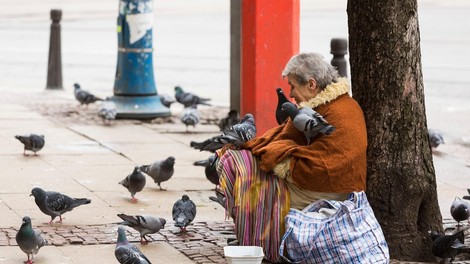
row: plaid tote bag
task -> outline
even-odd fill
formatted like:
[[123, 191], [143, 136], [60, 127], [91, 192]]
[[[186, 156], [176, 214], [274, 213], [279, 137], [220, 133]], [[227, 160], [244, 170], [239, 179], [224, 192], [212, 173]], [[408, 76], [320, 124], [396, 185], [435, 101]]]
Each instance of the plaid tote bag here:
[[389, 250], [380, 226], [375, 216], [364, 192], [352, 192], [347, 200], [341, 202], [337, 201], [321, 200], [314, 202], [301, 211], [296, 209], [291, 209], [285, 219], [286, 231], [281, 241], [280, 254], [287, 262], [296, 263], [389, 263]]

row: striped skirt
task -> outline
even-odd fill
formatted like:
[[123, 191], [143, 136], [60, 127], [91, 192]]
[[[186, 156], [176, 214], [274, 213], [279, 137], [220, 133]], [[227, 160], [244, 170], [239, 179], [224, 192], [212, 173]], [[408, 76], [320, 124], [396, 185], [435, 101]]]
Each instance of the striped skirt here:
[[233, 216], [235, 225], [235, 232], [239, 245], [254, 246], [260, 246], [264, 249], [265, 259], [271, 262], [278, 262], [280, 259], [279, 252], [280, 242], [284, 232], [284, 218], [289, 211], [290, 203], [289, 193], [284, 181], [275, 176], [272, 172], [264, 172], [259, 169], [258, 158], [254, 157], [249, 150], [234, 150], [225, 148], [217, 152], [220, 158], [217, 166], [217, 170], [220, 178], [220, 186], [226, 197], [226, 212], [227, 216]]

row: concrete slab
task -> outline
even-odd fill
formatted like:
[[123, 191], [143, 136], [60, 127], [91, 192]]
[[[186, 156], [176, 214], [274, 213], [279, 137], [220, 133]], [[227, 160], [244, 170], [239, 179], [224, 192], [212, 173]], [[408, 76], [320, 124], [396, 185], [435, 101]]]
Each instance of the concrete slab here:
[[22, 217], [19, 215], [13, 210], [6, 205], [3, 201], [1, 197], [0, 198], [0, 214], [1, 216], [0, 227], [10, 227], [15, 226], [19, 227], [20, 226], [22, 221]]
[[32, 188], [39, 187], [49, 190], [55, 190], [59, 189], [63, 192], [72, 191], [77, 191], [83, 188], [77, 182], [60, 171], [54, 168], [41, 170], [30, 167], [24, 167], [18, 170], [16, 169], [8, 169], [7, 177], [1, 181], [4, 183], [0, 187], [0, 193], [24, 193], [29, 195]]
[[104, 142], [105, 145], [119, 153], [125, 153], [125, 156], [138, 163], [142, 164], [146, 164], [163, 159], [169, 156], [175, 156], [175, 171], [180, 164], [192, 164], [196, 160], [205, 159], [208, 157], [207, 153], [196, 151], [198, 150], [192, 150], [188, 148], [189, 144], [183, 144], [180, 142], [162, 143], [126, 143]]
[[117, 183], [133, 171], [133, 164], [128, 164], [126, 165], [102, 165], [80, 166], [62, 166], [58, 165], [59, 170], [67, 170], [67, 174], [80, 184], [89, 190], [93, 192], [105, 191], [112, 192], [120, 192], [124, 190], [122, 186]]
[[[77, 246], [59, 247], [58, 250], [63, 254], [73, 259], [73, 263], [117, 263], [114, 253], [115, 245], [92, 245], [88, 246]], [[154, 242], [143, 246], [139, 244], [135, 244], [147, 257], [151, 261], [157, 263], [195, 263], [167, 243], [163, 242]], [[98, 255], [97, 252], [101, 252]]]
[[61, 169], [69, 167], [79, 166], [108, 165], [115, 165], [132, 164], [129, 159], [123, 156], [113, 152], [108, 154], [105, 153], [101, 154], [65, 155], [47, 155], [41, 156], [42, 159], [52, 166], [56, 166], [61, 168]]
[[123, 124], [118, 126], [96, 126], [73, 125], [69, 126], [72, 130], [84, 135], [97, 141], [102, 142], [118, 142], [131, 143], [135, 142], [146, 143], [169, 143], [168, 138], [161, 135], [144, 126]]
[[[115, 245], [88, 245], [86, 246], [70, 246], [64, 247], [46, 246], [40, 249], [35, 259], [34, 263], [38, 264], [43, 263], [77, 264], [82, 263], [116, 263], [117, 261], [114, 253]], [[137, 244], [136, 245], [147, 257], [151, 261], [162, 263], [195, 263], [165, 242], [154, 242], [144, 246]], [[0, 247], [0, 262], [3, 264], [11, 264], [23, 262], [26, 258], [26, 254], [21, 251], [19, 247], [13, 246], [9, 246], [7, 247]]]
[[197, 207], [198, 212], [197, 221], [224, 220], [224, 212], [219, 204], [216, 203], [209, 200], [208, 196], [214, 196], [213, 191], [176, 191], [172, 190], [164, 191], [150, 190], [146, 189], [145, 191], [136, 195], [139, 200], [140, 201], [134, 204], [130, 203], [130, 195], [120, 193], [120, 196], [116, 196], [115, 192], [96, 192], [95, 194], [108, 203], [109, 205], [123, 213], [130, 214], [141, 214], [145, 213], [154, 214], [169, 220], [172, 220], [172, 208], [174, 203], [184, 194], [186, 194], [193, 200]]
[[[66, 256], [60, 251], [58, 247], [50, 246], [46, 246], [41, 248], [35, 258], [34, 261], [35, 264], [48, 264], [52, 263], [71, 264], [76, 264], [81, 263], [72, 261], [70, 257]], [[5, 264], [14, 264], [21, 263], [27, 260], [27, 255], [17, 246], [6, 246], [4, 247], [0, 247], [0, 263]]]

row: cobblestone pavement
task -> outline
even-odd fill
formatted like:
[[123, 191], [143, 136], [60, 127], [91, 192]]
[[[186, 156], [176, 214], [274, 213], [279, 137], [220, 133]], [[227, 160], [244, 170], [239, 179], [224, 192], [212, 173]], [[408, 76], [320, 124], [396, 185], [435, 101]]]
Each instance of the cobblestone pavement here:
[[[178, 229], [173, 226], [173, 222], [168, 222], [165, 229], [160, 230], [158, 233], [149, 235], [153, 241], [157, 241], [166, 242], [196, 263], [226, 263], [223, 250], [223, 247], [227, 245], [227, 238], [235, 238], [234, 231], [234, 226], [232, 221], [215, 221], [211, 222], [196, 222], [187, 228], [188, 233], [180, 233]], [[63, 226], [55, 224], [52, 226], [45, 225], [34, 227], [42, 232], [44, 237], [48, 240], [49, 244], [54, 246], [81, 245], [115, 244], [117, 236], [117, 224], [95, 225], [71, 226]], [[18, 228], [13, 227], [9, 228], [0, 228], [0, 246], [17, 246], [15, 239]], [[466, 245], [468, 245], [468, 251], [458, 256], [453, 263], [458, 264], [470, 264], [470, 236], [467, 232], [466, 239]], [[131, 228], [127, 228], [127, 237], [130, 242], [135, 243], [139, 243], [140, 239], [139, 233]], [[456, 222], [452, 219], [443, 219], [443, 225], [447, 232], [451, 232], [455, 228]], [[409, 264], [430, 263], [428, 262], [409, 262], [405, 261], [391, 260], [391, 264]]]
[[[226, 263], [223, 250], [223, 247], [227, 245], [227, 238], [234, 238], [233, 225], [233, 221], [216, 221], [212, 222], [197, 222], [187, 228], [188, 233], [179, 233], [179, 230], [173, 226], [173, 222], [168, 222], [165, 229], [160, 230], [158, 233], [149, 235], [153, 241], [159, 241], [166, 242], [185, 255], [196, 263]], [[117, 237], [117, 224], [73, 226], [63, 226], [55, 224], [51, 226], [42, 225], [34, 227], [42, 232], [49, 244], [54, 246], [81, 245], [115, 244]], [[15, 238], [18, 228], [0, 228], [0, 246], [17, 246]], [[135, 243], [139, 243], [140, 239], [139, 233], [131, 228], [127, 228], [127, 237], [130, 242]]]

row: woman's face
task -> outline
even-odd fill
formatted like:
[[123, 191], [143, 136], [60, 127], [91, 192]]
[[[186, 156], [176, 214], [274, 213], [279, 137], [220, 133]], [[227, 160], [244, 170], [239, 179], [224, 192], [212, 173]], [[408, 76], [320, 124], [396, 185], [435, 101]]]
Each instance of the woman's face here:
[[316, 85], [316, 81], [312, 78], [310, 78], [308, 82], [306, 84], [302, 85], [299, 84], [295, 75], [291, 74], [290, 73], [287, 77], [288, 83], [290, 86], [290, 90], [289, 97], [294, 98], [297, 104], [302, 103], [300, 102], [305, 102], [316, 96], [320, 91], [320, 90]]

